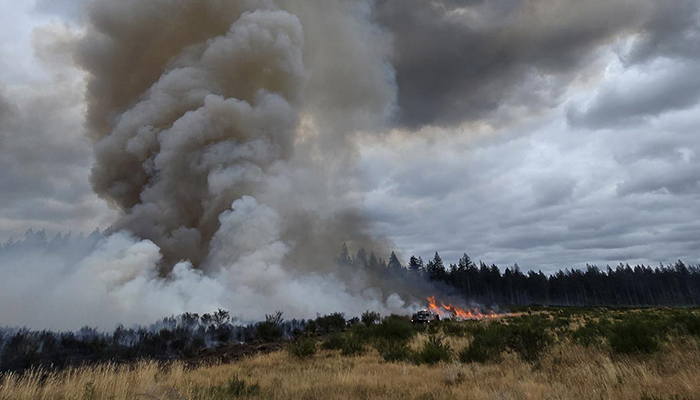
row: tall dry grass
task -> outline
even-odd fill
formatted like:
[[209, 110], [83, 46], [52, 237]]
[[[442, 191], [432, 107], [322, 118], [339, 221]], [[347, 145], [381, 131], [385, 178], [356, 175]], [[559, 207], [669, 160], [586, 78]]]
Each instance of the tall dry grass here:
[[[406, 363], [385, 363], [374, 350], [360, 357], [341, 357], [337, 351], [320, 351], [310, 359], [300, 360], [282, 352], [256, 356], [233, 364], [187, 368], [181, 363], [159, 364], [148, 362], [126, 366], [107, 365], [49, 373], [35, 371], [22, 376], [8, 375], [0, 378], [0, 399], [57, 400], [65, 399], [98, 400], [156, 399], [167, 400], [232, 398], [212, 392], [206, 392], [207, 388], [224, 387], [234, 376], [260, 388], [248, 398], [291, 400], [296, 399], [599, 399], [700, 399], [700, 353], [696, 339], [673, 340], [654, 356], [628, 357], [613, 356], [607, 352], [566, 343], [555, 345], [535, 366], [507, 353], [499, 364], [473, 364], [445, 363], [435, 366], [417, 365]], [[451, 344], [458, 350], [466, 342], [455, 339]]]

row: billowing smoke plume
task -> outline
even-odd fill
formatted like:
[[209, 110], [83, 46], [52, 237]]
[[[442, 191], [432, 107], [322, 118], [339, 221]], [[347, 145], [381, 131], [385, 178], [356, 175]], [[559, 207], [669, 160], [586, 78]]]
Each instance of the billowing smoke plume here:
[[[356, 315], [365, 310], [397, 311], [406, 305], [403, 299], [363, 271], [339, 272], [334, 261], [343, 242], [385, 252], [385, 243], [369, 236], [369, 227], [359, 214], [359, 181], [354, 167], [355, 149], [352, 138], [355, 132], [379, 130], [393, 110], [396, 89], [392, 69], [386, 62], [390, 47], [385, 33], [370, 22], [371, 2], [334, 0], [312, 5], [305, 1], [221, 1], [175, 0], [151, 2], [131, 1], [98, 1], [91, 4], [89, 26], [77, 43], [77, 62], [88, 74], [87, 125], [95, 144], [95, 162], [90, 179], [96, 192], [122, 212], [112, 229], [115, 233], [97, 238], [77, 256], [51, 251], [52, 246], [16, 245], [5, 253], [22, 254], [30, 249], [39, 256], [20, 273], [36, 276], [41, 265], [56, 264], [55, 275], [45, 275], [46, 280], [61, 282], [39, 299], [24, 299], [19, 292], [10, 296], [18, 310], [2, 323], [26, 323], [70, 329], [86, 323], [106, 325], [149, 321], [172, 313], [226, 309], [243, 318], [258, 318], [279, 308], [290, 317], [308, 317], [321, 313], [343, 311]], [[62, 309], [60, 322], [50, 317]], [[31, 321], [19, 315], [34, 314]], [[36, 304], [53, 304], [49, 309]]]
[[[279, 219], [282, 238], [313, 242], [316, 251], [323, 240], [330, 245], [342, 237], [360, 240], [364, 237], [363, 227], [347, 223], [348, 215], [334, 227], [331, 219], [346, 208], [353, 184], [351, 162], [353, 147], [345, 138], [356, 128], [352, 119], [381, 121], [391, 101], [392, 81], [385, 64], [354, 66], [360, 60], [346, 60], [346, 64], [314, 66], [316, 56], [324, 60], [335, 59], [321, 46], [306, 45], [304, 26], [298, 16], [264, 1], [220, 2], [179, 1], [145, 5], [135, 2], [94, 4], [92, 26], [80, 48], [81, 63], [92, 74], [89, 86], [89, 118], [97, 140], [92, 182], [97, 192], [125, 212], [114, 228], [128, 230], [139, 237], [153, 240], [162, 250], [169, 265], [185, 259], [203, 267], [210, 250], [210, 242], [221, 226], [220, 215], [245, 194], [280, 213], [291, 214]], [[324, 6], [351, 30], [361, 30], [366, 20], [361, 8], [338, 2]], [[354, 84], [353, 75], [360, 71], [343, 76], [350, 65], [377, 77], [355, 97], [343, 87]], [[302, 254], [313, 250], [296, 244], [297, 265], [310, 262]], [[352, 34], [336, 43], [340, 47], [365, 45], [365, 41], [347, 44]], [[307, 26], [319, 16], [308, 12]], [[341, 92], [346, 104], [335, 104]], [[306, 221], [306, 213], [313, 213], [312, 221]], [[325, 96], [323, 104], [317, 98]]]

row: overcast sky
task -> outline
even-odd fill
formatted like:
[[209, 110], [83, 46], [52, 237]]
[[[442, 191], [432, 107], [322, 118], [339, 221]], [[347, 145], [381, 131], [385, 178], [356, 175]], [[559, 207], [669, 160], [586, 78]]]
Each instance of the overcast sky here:
[[[474, 259], [548, 272], [593, 263], [604, 265], [624, 261], [654, 264], [682, 259], [692, 263], [700, 262], [700, 24], [698, 1], [548, 1], [520, 2], [508, 0], [468, 1], [379, 0], [372, 18], [392, 35], [393, 55], [391, 61], [398, 89], [397, 110], [386, 133], [362, 135], [360, 165], [364, 175], [365, 211], [378, 233], [388, 236], [405, 260], [412, 254], [430, 257], [435, 250], [452, 263], [465, 251]], [[110, 226], [117, 214], [93, 193], [88, 180], [94, 157], [84, 127], [83, 75], [73, 67], [62, 39], [79, 33], [81, 1], [0, 1], [0, 242], [19, 237], [28, 229], [46, 229], [48, 233], [89, 231]]]

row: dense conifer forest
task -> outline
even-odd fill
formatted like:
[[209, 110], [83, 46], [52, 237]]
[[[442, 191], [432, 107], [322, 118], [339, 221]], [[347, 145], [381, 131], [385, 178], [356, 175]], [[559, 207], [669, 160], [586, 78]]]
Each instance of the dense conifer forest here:
[[538, 304], [564, 306], [690, 306], [700, 304], [700, 265], [689, 265], [680, 260], [673, 264], [654, 266], [621, 264], [610, 266], [587, 265], [585, 270], [575, 269], [564, 269], [549, 275], [539, 271], [522, 272], [517, 264], [503, 269], [496, 265], [472, 260], [466, 253], [454, 264], [446, 265], [437, 252], [431, 260], [424, 262], [420, 257], [412, 256], [406, 266], [401, 263], [393, 251], [387, 262], [361, 249], [353, 257], [344, 245], [338, 263], [346, 268], [365, 268], [376, 271], [381, 275], [413, 279], [417, 277], [434, 283], [447, 285], [458, 295], [467, 301], [491, 305], [512, 306]]

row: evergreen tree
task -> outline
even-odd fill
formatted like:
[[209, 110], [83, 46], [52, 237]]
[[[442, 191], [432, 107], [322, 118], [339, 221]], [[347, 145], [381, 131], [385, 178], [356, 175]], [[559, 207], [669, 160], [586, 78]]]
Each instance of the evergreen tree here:
[[368, 262], [368, 268], [374, 271], [380, 271], [381, 269], [381, 265], [374, 252], [373, 251], [370, 255]]
[[369, 262], [367, 256], [367, 254], [364, 248], [360, 248], [357, 253], [353, 261], [353, 264], [359, 267], [363, 268], [368, 266]]
[[403, 270], [403, 266], [402, 266], [395, 253], [395, 252], [392, 251], [389, 261], [388, 266], [389, 269], [393, 271], [399, 272]]
[[442, 281], [446, 280], [447, 276], [442, 259], [436, 251], [433, 261], [432, 259], [427, 266], [428, 273], [431, 280], [440, 280]]
[[422, 259], [418, 258], [414, 256], [411, 256], [409, 263], [409, 270], [414, 273], [418, 274], [422, 273], [424, 268]]
[[338, 264], [341, 266], [349, 266], [353, 263], [350, 257], [348, 248], [346, 243], [343, 243], [341, 253], [338, 260]]

